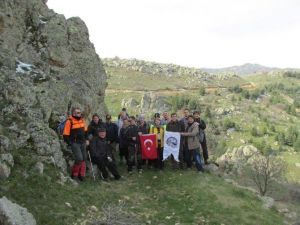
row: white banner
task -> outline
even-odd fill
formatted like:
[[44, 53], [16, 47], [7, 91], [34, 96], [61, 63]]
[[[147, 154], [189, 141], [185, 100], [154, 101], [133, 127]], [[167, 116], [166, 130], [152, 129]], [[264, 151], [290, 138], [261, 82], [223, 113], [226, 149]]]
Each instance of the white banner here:
[[164, 137], [164, 145], [163, 156], [163, 160], [167, 159], [170, 155], [173, 155], [174, 159], [178, 162], [179, 162], [178, 156], [179, 158], [180, 140], [180, 133], [178, 132], [170, 132], [166, 131]]

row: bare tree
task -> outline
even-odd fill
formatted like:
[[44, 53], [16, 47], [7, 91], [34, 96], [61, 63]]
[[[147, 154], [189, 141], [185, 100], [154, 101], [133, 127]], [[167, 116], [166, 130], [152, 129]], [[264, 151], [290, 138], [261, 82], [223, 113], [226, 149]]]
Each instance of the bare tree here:
[[259, 153], [256, 153], [248, 162], [249, 167], [250, 177], [253, 181], [257, 187], [261, 195], [263, 196], [267, 193], [269, 186], [271, 182], [281, 178], [286, 166], [285, 162], [280, 158], [277, 156], [269, 154], [270, 155], [263, 155]]

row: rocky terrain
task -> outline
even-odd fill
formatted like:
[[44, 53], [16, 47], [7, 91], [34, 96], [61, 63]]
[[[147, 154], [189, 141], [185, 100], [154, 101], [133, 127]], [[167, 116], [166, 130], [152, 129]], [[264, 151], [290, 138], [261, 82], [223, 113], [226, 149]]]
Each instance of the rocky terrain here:
[[[299, 166], [298, 155], [300, 135], [296, 132], [299, 122], [297, 93], [299, 85], [298, 74], [275, 75], [266, 81], [246, 80], [232, 73], [210, 74], [199, 69], [183, 67], [175, 65], [115, 58], [101, 61], [89, 39], [88, 28], [80, 18], [66, 18], [49, 9], [45, 0], [0, 0], [0, 224], [9, 225], [54, 225], [69, 224], [92, 225], [101, 224], [218, 224], [297, 224], [300, 214], [297, 170]], [[208, 124], [207, 134], [211, 162], [218, 162], [220, 167], [213, 163], [207, 166], [208, 173], [200, 174], [193, 170], [173, 170], [170, 163], [166, 161], [166, 170], [161, 173], [147, 168], [143, 174], [127, 175], [125, 164], [118, 166], [123, 177], [121, 182], [103, 182], [97, 173], [97, 180], [92, 180], [91, 168], [84, 183], [77, 183], [68, 176], [69, 163], [68, 156], [72, 154], [67, 150], [56, 132], [57, 124], [70, 112], [71, 106], [79, 106], [83, 108], [85, 118], [89, 119], [92, 113], [98, 112], [102, 117], [107, 110], [116, 116], [121, 106], [127, 107], [130, 114], [145, 112], [149, 113], [166, 110], [180, 111], [184, 106], [193, 109], [201, 109]], [[260, 197], [255, 187], [246, 181], [242, 161], [250, 165], [254, 160], [254, 155], [270, 149], [278, 151], [289, 164], [287, 180], [295, 183], [295, 186], [281, 180], [276, 180], [277, 184], [269, 197]], [[267, 86], [260, 89], [255, 89], [262, 83]], [[272, 83], [278, 78], [282, 85]], [[106, 92], [107, 76], [110, 87]]]
[[67, 170], [67, 166], [63, 156], [61, 145], [56, 130], [57, 124], [62, 116], [66, 116], [72, 106], [79, 106], [83, 108], [85, 117], [88, 118], [93, 112], [104, 113], [104, 94], [106, 86], [106, 75], [99, 57], [96, 53], [93, 45], [89, 40], [88, 28], [80, 18], [71, 18], [67, 19], [62, 15], [57, 14], [52, 10], [48, 9], [46, 1], [38, 0], [15, 1], [1, 0], [0, 5], [0, 110], [0, 146], [1, 150], [0, 161], [0, 178], [5, 179], [9, 177], [11, 169], [14, 165], [14, 155], [27, 149], [33, 151], [32, 156], [40, 163], [53, 163], [63, 171]]
[[202, 70], [208, 73], [218, 73], [216, 74], [225, 73], [232, 73], [236, 74], [240, 76], [253, 74], [260, 73], [267, 73], [273, 71], [278, 71], [281, 69], [277, 68], [268, 67], [257, 64], [256, 64], [247, 63], [239, 66], [235, 66], [222, 68], [216, 69], [206, 68], [202, 68]]
[[210, 74], [200, 69], [188, 67], [185, 67], [173, 64], [165, 64], [135, 59], [123, 59], [116, 57], [114, 58], [107, 58], [103, 59], [103, 63], [106, 68], [110, 67], [111, 68], [122, 68], [129, 71], [136, 71], [148, 74], [159, 76], [163, 75], [170, 77], [181, 77], [179, 76], [188, 77], [195, 77], [203, 81], [206, 81], [206, 79], [215, 79], [226, 80], [232, 77], [236, 77], [235, 73], [214, 74]]

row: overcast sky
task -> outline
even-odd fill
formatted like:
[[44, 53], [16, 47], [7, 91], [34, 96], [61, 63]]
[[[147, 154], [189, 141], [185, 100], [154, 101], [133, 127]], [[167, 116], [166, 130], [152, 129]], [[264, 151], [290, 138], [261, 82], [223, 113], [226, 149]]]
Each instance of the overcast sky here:
[[63, 14], [67, 17], [78, 16], [82, 18], [88, 26], [91, 40], [94, 44], [97, 52], [101, 58], [118, 56], [122, 58], [135, 58], [167, 63], [172, 63], [186, 66], [203, 67], [213, 67], [213, 68], [237, 65], [248, 63], [259, 63], [267, 66], [286, 67], [300, 67], [300, 0], [48, 0], [48, 6], [57, 12]]

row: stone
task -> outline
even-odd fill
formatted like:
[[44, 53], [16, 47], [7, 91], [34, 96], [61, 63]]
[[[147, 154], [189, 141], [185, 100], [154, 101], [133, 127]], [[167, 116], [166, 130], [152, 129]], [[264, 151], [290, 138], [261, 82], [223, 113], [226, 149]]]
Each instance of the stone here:
[[0, 152], [7, 152], [9, 149], [10, 145], [10, 141], [6, 136], [0, 135]]
[[204, 169], [212, 173], [216, 173], [219, 169], [219, 167], [212, 163], [211, 163], [207, 165], [204, 165]]
[[[105, 107], [104, 100], [106, 84], [106, 73], [101, 61], [89, 39], [88, 29], [83, 21], [77, 17], [66, 19], [63, 15], [57, 14], [45, 4], [46, 0], [33, 0], [19, 1], [1, 0], [0, 15], [0, 32], [1, 36], [0, 53], [0, 102], [1, 108], [0, 115], [0, 154], [5, 153], [12, 149], [31, 149], [35, 159], [43, 159], [41, 163], [53, 162], [57, 168], [64, 172], [67, 172], [67, 165], [62, 152], [63, 148], [56, 132], [57, 125], [61, 116], [66, 116], [70, 111], [71, 107], [76, 106], [81, 107], [87, 121], [94, 112], [103, 116]], [[10, 165], [7, 161], [6, 166], [1, 165], [3, 169]]]
[[251, 161], [251, 158], [259, 154], [259, 150], [255, 147], [251, 145], [244, 145], [237, 148], [228, 149], [225, 153], [216, 160], [222, 170], [233, 170], [239, 174], [243, 173], [242, 172], [242, 167], [249, 161]]
[[140, 108], [141, 113], [148, 112], [146, 111], [152, 110], [150, 111], [160, 112], [167, 111], [171, 109], [170, 103], [168, 102], [166, 97], [158, 95], [157, 96], [154, 92], [150, 91], [151, 92], [146, 92], [141, 99]]
[[41, 162], [37, 162], [34, 167], [34, 169], [33, 167], [34, 171], [41, 175], [43, 174], [44, 170], [44, 164]]
[[0, 224], [7, 225], [36, 225], [36, 221], [31, 213], [29, 213], [27, 209], [18, 205], [18, 204], [13, 203], [5, 197], [0, 198]]
[[98, 208], [95, 206], [93, 205], [89, 207], [90, 210], [94, 212], [98, 212]]
[[128, 100], [123, 99], [121, 103], [121, 107], [129, 108], [133, 107], [137, 107], [139, 103], [134, 99], [133, 98], [129, 98]]
[[300, 163], [295, 163], [295, 166], [299, 168], [300, 168]]
[[264, 196], [260, 197], [263, 202], [263, 207], [267, 209], [272, 208], [274, 206], [275, 202], [273, 198], [267, 196]]
[[297, 217], [297, 213], [295, 212], [289, 212], [291, 213], [286, 213], [285, 216], [286, 217], [290, 219], [296, 219]]
[[5, 179], [6, 179], [10, 176], [11, 170], [9, 166], [8, 167], [6, 163], [1, 163], [0, 161], [0, 179], [4, 180]]
[[11, 167], [15, 166], [14, 165], [14, 161], [13, 156], [9, 153], [5, 153], [7, 154], [1, 154], [0, 157], [0, 162], [4, 162], [6, 163]]
[[289, 210], [286, 208], [277, 209], [279, 210], [277, 211], [284, 214], [289, 213]]

